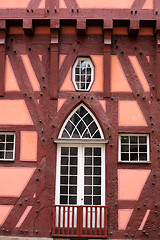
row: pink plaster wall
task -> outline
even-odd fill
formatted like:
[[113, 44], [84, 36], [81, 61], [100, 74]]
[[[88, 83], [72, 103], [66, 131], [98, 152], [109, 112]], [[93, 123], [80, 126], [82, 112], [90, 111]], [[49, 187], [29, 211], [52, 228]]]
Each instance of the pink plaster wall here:
[[119, 126], [147, 126], [147, 124], [140, 108], [137, 102], [135, 101], [127, 101], [123, 100], [118, 102], [118, 118]]
[[139, 228], [139, 230], [142, 230], [147, 220], [148, 216], [150, 212], [149, 208], [146, 212], [146, 213], [141, 224]]
[[118, 229], [121, 230], [125, 230], [127, 226], [128, 223], [133, 211], [133, 209], [119, 209], [118, 212]]
[[35, 73], [33, 69], [29, 58], [28, 55], [21, 55], [22, 60], [26, 71], [31, 84], [34, 91], [40, 91], [40, 86], [37, 78]]
[[64, 0], [59, 0], [59, 8], [67, 8], [66, 4], [65, 4]]
[[20, 150], [20, 160], [23, 161], [37, 161], [37, 132], [33, 131], [21, 131]]
[[74, 86], [72, 82], [71, 72], [71, 68], [70, 68], [68, 73], [60, 89], [60, 91], [75, 91], [75, 90]]
[[5, 92], [10, 91], [20, 91], [15, 75], [12, 67], [8, 56], [6, 56], [5, 74]]
[[99, 102], [101, 105], [101, 106], [105, 113], [106, 113], [106, 101], [104, 100], [99, 100]]
[[59, 69], [60, 69], [67, 55], [61, 54], [59, 56]]
[[114, 55], [112, 55], [111, 58], [111, 92], [131, 92], [131, 89], [129, 85], [123, 70], [119, 61], [118, 56]]
[[109, 0], [96, 0], [92, 1], [82, 0], [78, 0], [76, 1], [79, 7], [82, 8], [131, 8], [132, 4], [133, 4], [134, 0], [111, 0], [113, 1]]
[[39, 3], [38, 9], [44, 9], [45, 8], [45, 4], [46, 0], [41, 0], [40, 5]]
[[16, 226], [16, 228], [20, 227], [21, 225], [24, 221], [28, 215], [30, 211], [32, 208], [32, 206], [27, 206], [27, 207], [19, 220]]
[[149, 92], [150, 90], [150, 88], [146, 78], [145, 77], [145, 76], [141, 67], [136, 56], [130, 56], [128, 57], [136, 74], [139, 80], [141, 85], [142, 85], [142, 87], [145, 92]]
[[67, 99], [58, 99], [57, 112], [58, 112], [63, 105]]
[[33, 125], [33, 123], [26, 105], [24, 101], [25, 100], [0, 100], [0, 124], [7, 125]]
[[18, 8], [16, 7], [21, 8], [26, 8], [28, 5], [30, 1], [31, 0], [7, 0], [3, 1], [5, 0], [0, 0], [0, 8]]
[[12, 205], [0, 205], [0, 226], [2, 226], [5, 221], [10, 213], [13, 207]]
[[139, 170], [123, 169], [119, 169], [118, 172], [118, 200], [138, 200], [141, 192], [149, 175], [151, 171], [149, 170]]
[[95, 74], [95, 78], [92, 86], [90, 90], [92, 92], [103, 92], [103, 73], [104, 75], [103, 66], [103, 56], [99, 55], [91, 55], [91, 58], [93, 62], [95, 69], [94, 67]]
[[35, 168], [30, 168], [24, 167], [26, 168], [20, 167], [0, 167], [0, 197], [19, 197], [25, 188], [30, 179], [33, 174], [35, 170]]
[[141, 8], [144, 9], [153, 9], [153, 0], [146, 0], [144, 3], [143, 7]]

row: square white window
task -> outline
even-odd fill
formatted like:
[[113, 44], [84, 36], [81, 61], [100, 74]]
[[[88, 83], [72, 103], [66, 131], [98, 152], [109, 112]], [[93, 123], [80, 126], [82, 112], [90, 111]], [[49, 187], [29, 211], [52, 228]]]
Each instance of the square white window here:
[[120, 162], [133, 163], [145, 163], [150, 162], [149, 149], [149, 134], [119, 134], [119, 157], [118, 161]]
[[14, 161], [15, 159], [15, 133], [11, 132], [0, 132], [0, 161]]
[[76, 89], [76, 90], [81, 91], [89, 91], [91, 87], [94, 80], [94, 66], [90, 58], [88, 57], [78, 57], [75, 62], [73, 66], [72, 73], [72, 80]]

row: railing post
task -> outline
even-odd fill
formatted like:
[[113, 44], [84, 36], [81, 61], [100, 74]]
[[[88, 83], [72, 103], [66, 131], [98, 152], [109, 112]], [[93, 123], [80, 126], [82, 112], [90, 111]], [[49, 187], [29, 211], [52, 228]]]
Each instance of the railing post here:
[[56, 234], [55, 233], [56, 223], [55, 225], [56, 219], [56, 206], [53, 206], [53, 226], [52, 235]]

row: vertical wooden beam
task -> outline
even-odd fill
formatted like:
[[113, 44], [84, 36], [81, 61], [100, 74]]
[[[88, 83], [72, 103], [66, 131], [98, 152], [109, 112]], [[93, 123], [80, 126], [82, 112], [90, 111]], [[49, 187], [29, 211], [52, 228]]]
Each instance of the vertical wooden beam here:
[[33, 35], [33, 28], [32, 19], [25, 18], [27, 19], [23, 19], [23, 30], [26, 36], [27, 35]]
[[6, 52], [6, 21], [4, 20], [0, 20], [0, 58], [1, 62], [0, 67], [0, 96], [4, 96], [4, 92], [5, 72], [5, 68]]
[[86, 33], [86, 19], [77, 19], [77, 35], [85, 35]]
[[51, 36], [51, 52], [50, 69], [50, 76], [49, 85], [50, 99], [57, 99], [58, 97], [58, 81], [59, 63], [59, 52], [58, 48], [59, 36], [59, 30], [60, 24], [59, 20], [53, 19], [55, 20], [51, 20], [50, 26]]
[[138, 35], [139, 31], [140, 21], [138, 20], [130, 20], [129, 33], [130, 36], [136, 37]]
[[113, 24], [112, 20], [104, 20], [104, 27], [103, 25], [104, 31], [104, 98], [106, 98], [110, 97], [110, 90], [111, 72], [111, 40]]
[[156, 45], [157, 49], [156, 47], [157, 50], [156, 59], [157, 57], [156, 61], [157, 59], [156, 64], [156, 76], [157, 92], [157, 99], [160, 100], [160, 20], [157, 20], [156, 25], [156, 30], [157, 36], [156, 34], [157, 45], [156, 43], [157, 47]]

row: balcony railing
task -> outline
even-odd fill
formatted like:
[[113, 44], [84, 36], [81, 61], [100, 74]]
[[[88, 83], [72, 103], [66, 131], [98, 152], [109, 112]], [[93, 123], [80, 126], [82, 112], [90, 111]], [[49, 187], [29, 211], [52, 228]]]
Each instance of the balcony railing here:
[[107, 236], [107, 207], [105, 206], [89, 206], [83, 205], [85, 206], [69, 205], [55, 205], [53, 211], [53, 230], [52, 235], [58, 237], [87, 237], [91, 238], [93, 237], [102, 238], [106, 238]]

